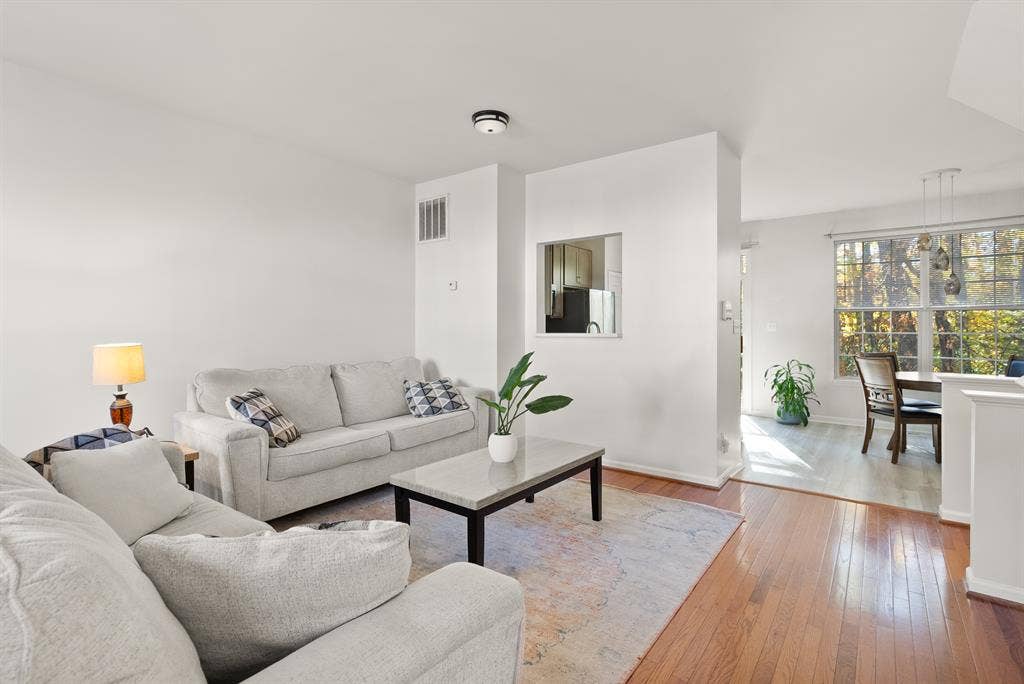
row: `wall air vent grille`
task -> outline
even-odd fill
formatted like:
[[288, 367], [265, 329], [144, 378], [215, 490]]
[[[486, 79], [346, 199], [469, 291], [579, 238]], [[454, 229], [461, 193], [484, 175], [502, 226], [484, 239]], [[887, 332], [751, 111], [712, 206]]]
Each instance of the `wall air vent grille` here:
[[448, 195], [418, 201], [418, 242], [422, 243], [448, 239], [449, 234]]

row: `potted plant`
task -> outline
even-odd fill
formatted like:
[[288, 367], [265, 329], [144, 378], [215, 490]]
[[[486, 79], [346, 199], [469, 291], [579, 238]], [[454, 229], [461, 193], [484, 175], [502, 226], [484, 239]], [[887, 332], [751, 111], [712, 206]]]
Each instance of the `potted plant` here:
[[529, 352], [523, 356], [510, 371], [498, 394], [497, 402], [491, 401], [483, 397], [477, 397], [497, 413], [497, 429], [488, 439], [488, 449], [493, 460], [502, 463], [510, 462], [515, 458], [518, 443], [517, 436], [510, 434], [514, 421], [527, 412], [538, 415], [561, 409], [571, 403], [572, 398], [561, 395], [549, 395], [524, 403], [540, 383], [548, 378], [544, 375], [524, 376], [530, 365], [533, 352]]
[[776, 364], [767, 369], [764, 376], [766, 384], [770, 382], [772, 393], [771, 399], [777, 406], [777, 421], [782, 424], [807, 426], [810, 413], [807, 401], [813, 401], [819, 405], [821, 404], [815, 396], [814, 379], [814, 368], [793, 358], [784, 365]]

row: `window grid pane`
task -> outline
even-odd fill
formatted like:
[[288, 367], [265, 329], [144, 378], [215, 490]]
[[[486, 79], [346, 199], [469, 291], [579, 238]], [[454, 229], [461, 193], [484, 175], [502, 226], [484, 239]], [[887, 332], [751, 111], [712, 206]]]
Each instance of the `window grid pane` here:
[[911, 310], [894, 310], [846, 311], [840, 310], [836, 312], [835, 323], [838, 342], [837, 372], [839, 376], [857, 376], [855, 356], [867, 352], [896, 352], [900, 370], [918, 370], [918, 312]]

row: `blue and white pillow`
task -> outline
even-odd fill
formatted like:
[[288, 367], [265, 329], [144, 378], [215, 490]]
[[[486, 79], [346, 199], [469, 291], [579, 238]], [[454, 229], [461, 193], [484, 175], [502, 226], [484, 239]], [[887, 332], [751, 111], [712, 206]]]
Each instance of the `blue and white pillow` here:
[[411, 414], [417, 417], [422, 417], [464, 410], [469, 408], [468, 404], [449, 378], [442, 378], [436, 381], [428, 382], [411, 382], [407, 380], [403, 381], [405, 389], [405, 397]]
[[225, 402], [228, 413], [233, 419], [250, 423], [264, 429], [268, 434], [270, 448], [282, 448], [299, 439], [301, 435], [296, 426], [280, 412], [273, 403], [260, 388], [253, 388], [242, 394], [228, 397]]

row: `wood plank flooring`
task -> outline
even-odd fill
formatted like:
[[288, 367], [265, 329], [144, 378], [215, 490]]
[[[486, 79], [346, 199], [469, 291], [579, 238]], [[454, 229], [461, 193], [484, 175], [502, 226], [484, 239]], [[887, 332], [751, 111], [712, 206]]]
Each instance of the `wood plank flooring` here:
[[944, 525], [933, 515], [732, 481], [718, 491], [606, 469], [604, 484], [702, 503], [742, 513], [746, 518], [631, 675], [630, 682], [832, 682], [1024, 682], [1024, 611], [966, 596], [963, 579], [969, 559], [969, 529]]

